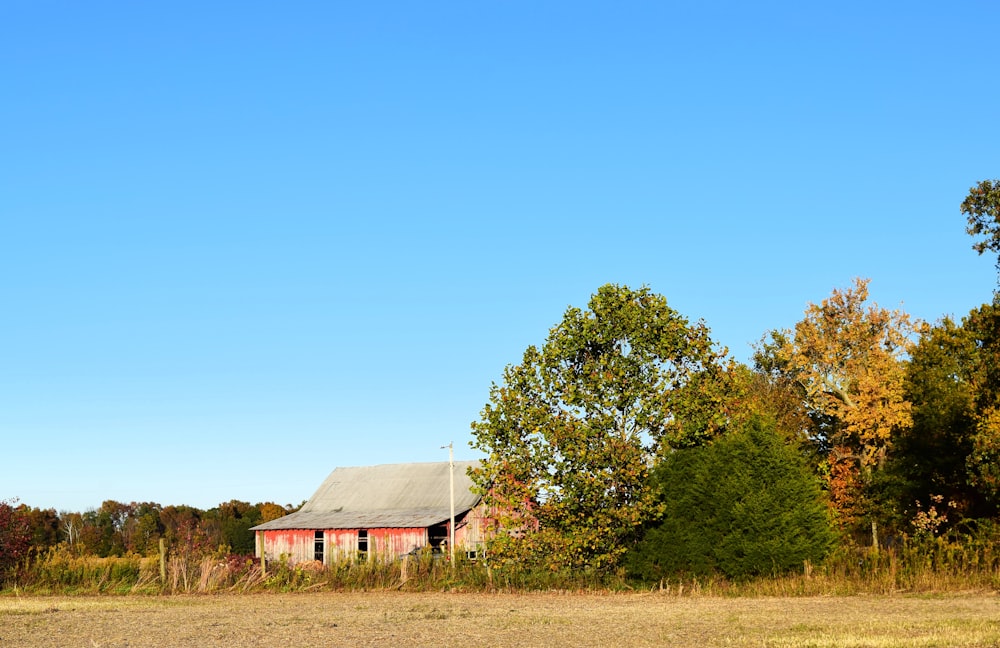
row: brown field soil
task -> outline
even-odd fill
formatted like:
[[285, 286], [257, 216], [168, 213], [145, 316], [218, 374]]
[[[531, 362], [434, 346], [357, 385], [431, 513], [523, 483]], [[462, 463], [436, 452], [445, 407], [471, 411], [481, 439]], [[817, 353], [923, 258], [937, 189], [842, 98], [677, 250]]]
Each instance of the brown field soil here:
[[722, 646], [909, 647], [1000, 646], [1000, 598], [990, 593], [940, 596], [757, 598], [680, 597], [657, 594], [542, 593], [504, 594], [346, 592], [319, 593], [140, 597], [0, 597], [0, 646], [118, 648], [177, 646], [435, 646], [485, 647], [548, 646], [652, 646], [689, 647]]

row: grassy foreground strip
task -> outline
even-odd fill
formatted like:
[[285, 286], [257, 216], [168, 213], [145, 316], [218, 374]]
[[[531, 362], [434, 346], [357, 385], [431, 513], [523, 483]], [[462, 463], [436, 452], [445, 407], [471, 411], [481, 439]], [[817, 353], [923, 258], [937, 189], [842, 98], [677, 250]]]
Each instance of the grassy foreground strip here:
[[0, 597], [0, 646], [56, 646], [121, 647], [279, 645], [316, 646], [378, 645], [415, 646], [447, 645], [498, 647], [551, 645], [566, 646], [638, 646], [913, 647], [1000, 646], [1000, 599], [992, 594], [931, 596], [781, 597], [739, 598], [670, 596], [662, 594], [527, 593], [517, 594], [321, 592], [317, 593], [150, 597]]

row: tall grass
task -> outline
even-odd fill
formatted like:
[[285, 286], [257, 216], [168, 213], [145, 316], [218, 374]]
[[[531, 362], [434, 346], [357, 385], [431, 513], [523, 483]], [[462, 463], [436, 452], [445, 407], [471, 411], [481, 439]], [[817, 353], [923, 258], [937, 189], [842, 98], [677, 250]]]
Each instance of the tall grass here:
[[1000, 590], [1000, 537], [993, 531], [957, 539], [935, 538], [902, 541], [875, 553], [869, 548], [841, 547], [821, 565], [804, 564], [800, 572], [737, 582], [728, 581], [720, 577], [695, 579], [678, 577], [654, 583], [630, 582], [621, 571], [613, 573], [516, 569], [491, 569], [484, 561], [472, 562], [460, 557], [453, 566], [441, 556], [427, 552], [402, 559], [342, 560], [328, 565], [312, 562], [293, 564], [284, 559], [271, 562], [263, 570], [259, 561], [249, 556], [169, 554], [165, 564], [165, 578], [161, 578], [159, 557], [128, 556], [103, 558], [75, 555], [64, 547], [53, 548], [25, 562], [9, 586], [34, 594], [165, 594], [276, 591], [285, 592], [327, 590], [480, 591], [485, 592], [539, 590], [651, 590], [674, 596], [793, 596], [875, 594]]
[[824, 565], [824, 573], [831, 582], [852, 585], [866, 592], [877, 593], [971, 590], [996, 589], [1000, 584], [1000, 546], [993, 537], [973, 537], [958, 541], [937, 537], [917, 540], [905, 539], [894, 546], [874, 552], [869, 549], [842, 549], [828, 559]]
[[907, 539], [876, 552], [868, 547], [841, 547], [818, 567], [805, 563], [801, 572], [734, 582], [718, 578], [665, 581], [653, 586], [669, 593], [684, 595], [704, 594], [730, 596], [803, 596], [876, 594], [880, 595], [974, 591], [992, 591], [1000, 589], [1000, 544], [991, 538], [964, 538], [960, 541], [943, 538], [925, 538], [918, 540]]
[[27, 561], [19, 571], [15, 583], [22, 588], [41, 593], [74, 593], [89, 594], [150, 592], [159, 590], [159, 563], [157, 557], [144, 557], [133, 555], [122, 557], [103, 558], [89, 555], [79, 556], [61, 547], [55, 547]]

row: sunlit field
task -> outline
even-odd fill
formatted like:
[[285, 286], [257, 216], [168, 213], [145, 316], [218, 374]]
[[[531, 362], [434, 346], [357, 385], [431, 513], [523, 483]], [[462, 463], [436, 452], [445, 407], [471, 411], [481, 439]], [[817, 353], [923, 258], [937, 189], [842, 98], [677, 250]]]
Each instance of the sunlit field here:
[[653, 646], [794, 646], [864, 647], [1000, 646], [1000, 607], [996, 595], [983, 593], [940, 596], [775, 597], [729, 598], [708, 596], [680, 597], [661, 593], [603, 594], [539, 593], [513, 594], [325, 592], [321, 593], [104, 597], [22, 597], [11, 595], [0, 598], [0, 646], [54, 646], [121, 647], [283, 645], [312, 646], [384, 645], [401, 646]]

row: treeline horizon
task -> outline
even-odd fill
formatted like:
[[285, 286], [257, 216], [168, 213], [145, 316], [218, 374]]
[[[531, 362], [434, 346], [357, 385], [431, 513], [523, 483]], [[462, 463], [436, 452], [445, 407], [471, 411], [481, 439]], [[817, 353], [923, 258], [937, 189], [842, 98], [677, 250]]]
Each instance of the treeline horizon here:
[[[39, 554], [50, 548], [62, 546], [74, 554], [102, 557], [133, 555], [152, 556], [159, 551], [162, 538], [172, 550], [193, 554], [217, 553], [221, 554], [252, 555], [255, 549], [255, 539], [250, 527], [285, 516], [301, 507], [289, 504], [281, 505], [271, 502], [252, 503], [234, 499], [207, 509], [186, 505], [163, 505], [153, 502], [124, 502], [105, 500], [100, 507], [79, 512], [33, 507], [16, 499], [0, 501], [0, 534], [5, 540], [20, 539], [19, 548], [12, 543], [1, 543], [0, 552], [12, 555]], [[18, 533], [2, 533], [13, 525]]]

